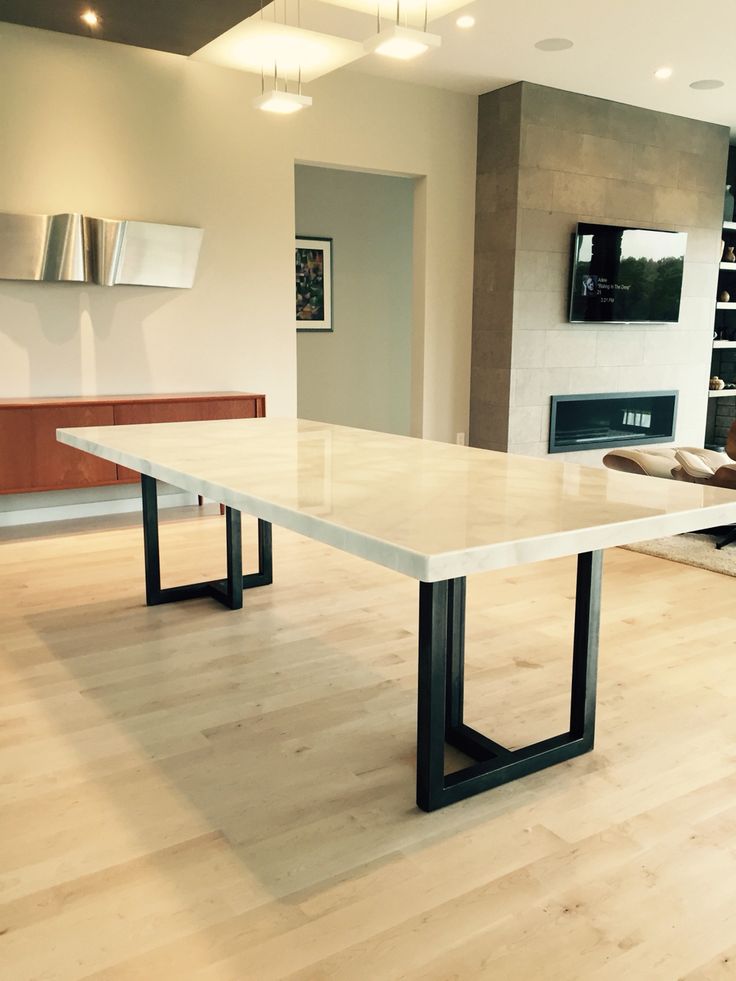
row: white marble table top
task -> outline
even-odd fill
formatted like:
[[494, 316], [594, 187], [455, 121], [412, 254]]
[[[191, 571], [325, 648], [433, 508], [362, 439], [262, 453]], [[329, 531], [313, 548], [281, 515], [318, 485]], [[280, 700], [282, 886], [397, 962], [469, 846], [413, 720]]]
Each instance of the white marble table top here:
[[58, 430], [59, 441], [149, 475], [422, 580], [434, 581], [708, 527], [736, 522], [736, 492], [582, 466], [552, 458], [536, 459], [295, 419], [260, 418], [256, 419], [155, 424]]

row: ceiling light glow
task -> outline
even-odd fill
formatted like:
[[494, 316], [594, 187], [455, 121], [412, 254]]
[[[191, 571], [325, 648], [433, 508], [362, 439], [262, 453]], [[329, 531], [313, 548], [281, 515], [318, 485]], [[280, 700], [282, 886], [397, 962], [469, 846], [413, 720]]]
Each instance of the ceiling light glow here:
[[534, 46], [539, 50], [547, 52], [554, 52], [567, 50], [573, 47], [573, 43], [570, 39], [564, 38], [547, 38], [536, 42]]
[[456, 26], [462, 29], [468, 29], [472, 28], [475, 24], [475, 18], [471, 15], [461, 15], [456, 21]]
[[672, 77], [673, 71], [671, 67], [667, 66], [663, 66], [654, 71], [654, 77], [658, 80], [667, 80]]
[[280, 78], [286, 76], [295, 81], [300, 72], [302, 81], [308, 83], [365, 55], [362, 43], [264, 19], [250, 17], [213, 40], [192, 55], [193, 60], [199, 60], [258, 74], [271, 75], [276, 64]]
[[364, 46], [366, 52], [378, 54], [400, 60], [410, 60], [424, 53], [431, 48], [438, 48], [441, 44], [441, 37], [422, 31], [397, 25], [393, 25], [365, 41]]
[[253, 100], [253, 107], [261, 110], [277, 114], [292, 114], [312, 105], [312, 98], [304, 95], [274, 89], [263, 93]]
[[80, 15], [80, 18], [88, 27], [93, 28], [98, 26], [100, 22], [100, 19], [98, 15], [93, 9], [89, 8]]

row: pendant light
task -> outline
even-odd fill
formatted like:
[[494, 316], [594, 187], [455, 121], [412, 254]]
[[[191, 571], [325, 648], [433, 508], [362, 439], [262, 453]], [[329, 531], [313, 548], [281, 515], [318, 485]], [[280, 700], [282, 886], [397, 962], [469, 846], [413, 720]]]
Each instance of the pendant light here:
[[427, 33], [428, 11], [428, 0], [425, 1], [423, 30], [400, 25], [400, 0], [396, 1], [396, 23], [381, 30], [380, 5], [380, 0], [377, 6], [377, 34], [365, 41], [364, 46], [366, 52], [378, 54], [400, 60], [410, 60], [423, 54], [430, 49], [441, 47], [441, 36]]

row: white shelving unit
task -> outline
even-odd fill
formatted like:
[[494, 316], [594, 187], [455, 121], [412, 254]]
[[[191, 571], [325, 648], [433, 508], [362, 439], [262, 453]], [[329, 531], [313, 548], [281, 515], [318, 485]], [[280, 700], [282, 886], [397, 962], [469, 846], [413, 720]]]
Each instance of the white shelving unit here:
[[710, 390], [708, 394], [709, 394], [709, 398], [736, 398], [736, 389], [732, 390]]
[[722, 271], [736, 272], [736, 263], [726, 262], [721, 262], [719, 265], [719, 269]]
[[736, 341], [718, 340], [713, 341], [713, 349], [723, 349], [736, 348]]

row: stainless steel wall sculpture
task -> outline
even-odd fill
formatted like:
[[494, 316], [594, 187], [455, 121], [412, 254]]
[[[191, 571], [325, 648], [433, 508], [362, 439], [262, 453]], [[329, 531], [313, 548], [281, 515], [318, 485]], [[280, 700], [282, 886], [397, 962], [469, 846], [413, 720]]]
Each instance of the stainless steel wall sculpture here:
[[0, 279], [52, 282], [93, 283], [106, 286], [125, 285], [183, 288], [192, 288], [203, 234], [203, 229], [136, 221], [102, 219], [77, 214], [43, 215], [0, 214]]

